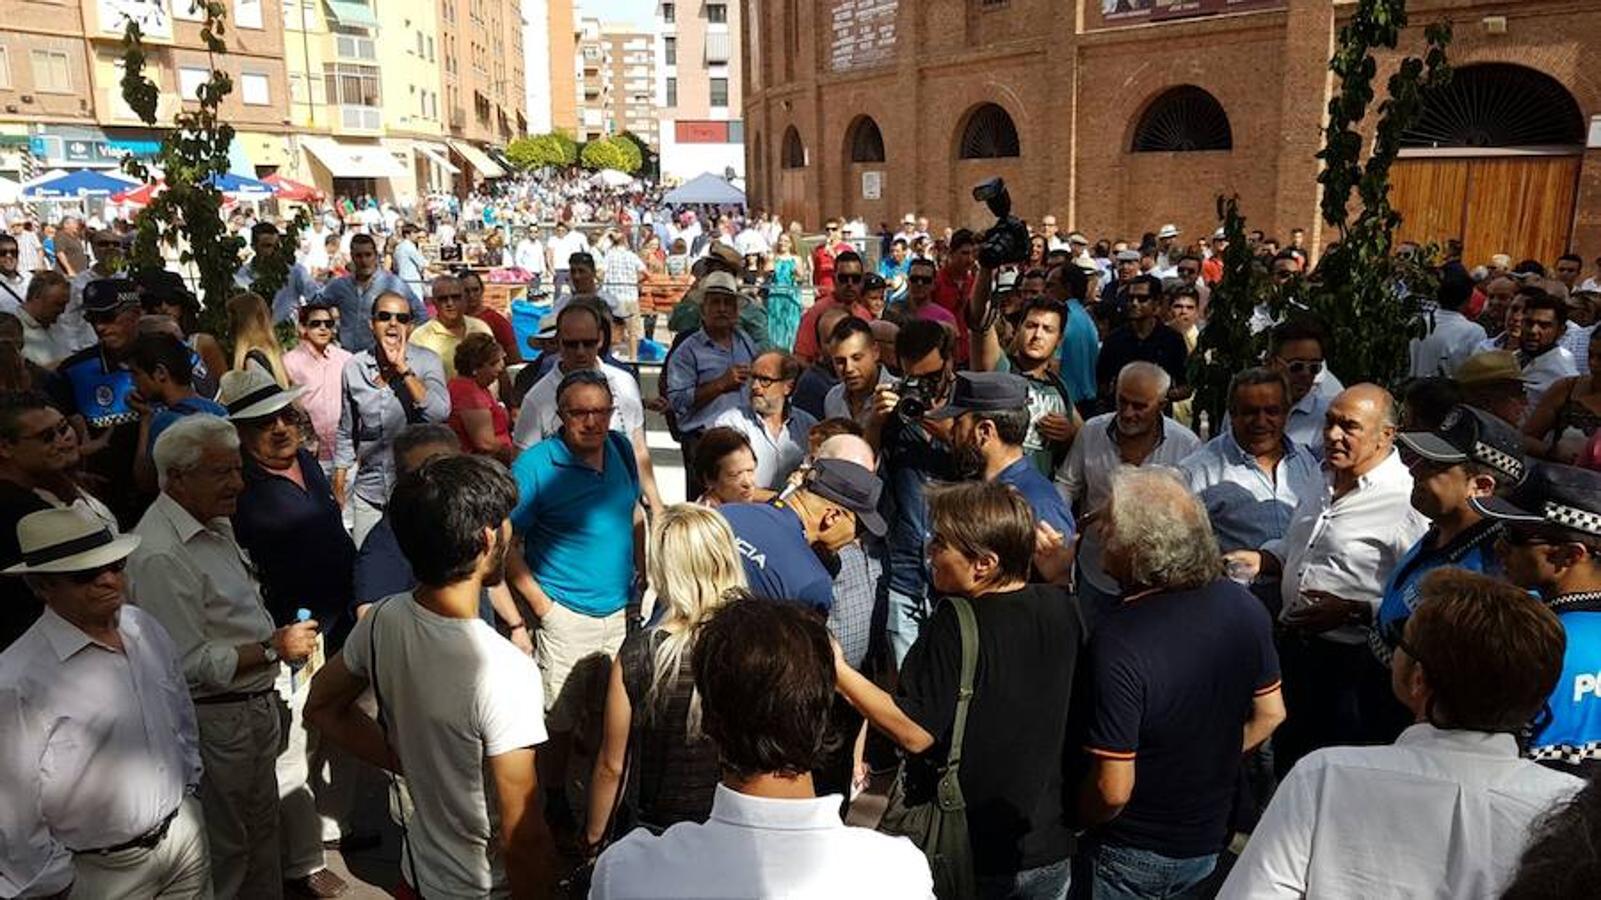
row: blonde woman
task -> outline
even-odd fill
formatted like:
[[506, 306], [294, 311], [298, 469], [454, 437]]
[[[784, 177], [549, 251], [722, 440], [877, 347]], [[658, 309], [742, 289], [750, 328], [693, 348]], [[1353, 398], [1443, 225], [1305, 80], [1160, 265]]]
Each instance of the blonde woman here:
[[605, 706], [603, 742], [592, 772], [585, 843], [595, 851], [606, 837], [627, 762], [628, 821], [620, 821], [614, 835], [638, 825], [658, 832], [680, 821], [706, 821], [719, 775], [717, 749], [701, 734], [699, 702], [688, 660], [698, 631], [714, 611], [743, 593], [747, 585], [743, 565], [729, 523], [714, 510], [689, 504], [669, 506], [654, 525], [650, 537], [647, 572], [655, 593], [660, 622], [625, 639], [612, 668]]
[[248, 362], [253, 362], [271, 374], [281, 386], [289, 386], [282, 361], [283, 351], [274, 332], [267, 304], [258, 294], [244, 292], [229, 298], [226, 305], [233, 345], [233, 369], [242, 370]]

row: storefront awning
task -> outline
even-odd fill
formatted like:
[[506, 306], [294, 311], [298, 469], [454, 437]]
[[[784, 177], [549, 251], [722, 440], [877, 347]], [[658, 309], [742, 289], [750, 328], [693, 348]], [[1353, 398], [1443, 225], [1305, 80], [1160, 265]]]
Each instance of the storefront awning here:
[[497, 178], [506, 175], [505, 171], [481, 150], [475, 146], [465, 141], [449, 141], [451, 148], [465, 159], [476, 170], [485, 178]]
[[334, 178], [383, 178], [404, 177], [408, 174], [405, 169], [386, 148], [376, 145], [345, 143], [326, 138], [308, 136], [301, 138], [302, 145], [324, 165]]
[[325, 0], [330, 15], [338, 25], [377, 29], [378, 22], [371, 8], [365, 0]]
[[426, 143], [419, 141], [414, 143], [414, 149], [440, 166], [446, 173], [454, 175], [459, 173], [459, 168], [450, 162], [448, 152], [445, 147]]

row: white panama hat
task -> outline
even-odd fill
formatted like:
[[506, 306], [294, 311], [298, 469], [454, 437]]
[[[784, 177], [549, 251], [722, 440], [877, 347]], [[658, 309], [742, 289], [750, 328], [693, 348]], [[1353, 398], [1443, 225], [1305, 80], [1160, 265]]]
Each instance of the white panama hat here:
[[261, 418], [277, 412], [292, 403], [305, 390], [300, 387], [285, 389], [267, 371], [252, 362], [242, 369], [224, 373], [219, 381], [217, 401], [227, 409], [229, 419], [235, 421]]
[[139, 546], [141, 538], [136, 535], [116, 536], [100, 521], [72, 508], [52, 508], [29, 513], [18, 522], [17, 535], [22, 561], [3, 570], [0, 574], [15, 575], [38, 573], [67, 573], [93, 570], [125, 558]]

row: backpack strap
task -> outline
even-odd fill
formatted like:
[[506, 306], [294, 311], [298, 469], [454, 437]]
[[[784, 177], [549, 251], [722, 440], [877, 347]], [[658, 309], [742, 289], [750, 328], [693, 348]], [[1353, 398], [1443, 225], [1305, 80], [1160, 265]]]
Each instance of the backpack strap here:
[[943, 784], [947, 779], [954, 780], [958, 775], [969, 708], [973, 694], [978, 652], [978, 629], [974, 612], [968, 599], [957, 596], [948, 596], [945, 601], [952, 604], [958, 619], [961, 642], [961, 670], [956, 709], [949, 751], [945, 765], [941, 772], [942, 796], [946, 793]]

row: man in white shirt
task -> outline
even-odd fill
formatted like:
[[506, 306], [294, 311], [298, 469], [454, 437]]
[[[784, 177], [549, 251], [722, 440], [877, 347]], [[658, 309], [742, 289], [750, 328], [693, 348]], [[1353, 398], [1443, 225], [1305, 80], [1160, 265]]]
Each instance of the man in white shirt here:
[[21, 268], [19, 243], [16, 237], [7, 232], [0, 232], [0, 311], [14, 314], [23, 303], [32, 274], [30, 270]]
[[[546, 741], [541, 680], [534, 661], [478, 618], [482, 589], [502, 584], [512, 536], [508, 516], [517, 499], [517, 487], [505, 470], [486, 458], [465, 455], [434, 458], [399, 481], [387, 508], [396, 541], [419, 582], [416, 590], [377, 602], [360, 620], [339, 654], [314, 677], [305, 716], [327, 738], [370, 764], [404, 775], [414, 810], [404, 829], [401, 874], [419, 897], [544, 896], [554, 888], [554, 847], [536, 803], [535, 746]], [[358, 700], [371, 687], [383, 724], [369, 716]]]
[[70, 286], [65, 277], [52, 270], [45, 270], [34, 275], [23, 303], [14, 313], [23, 326], [23, 357], [41, 367], [54, 369], [59, 362], [83, 348], [76, 343], [81, 336], [61, 321], [70, 299]]
[[771, 253], [771, 247], [758, 227], [751, 223], [738, 232], [734, 241], [735, 249], [744, 257], [759, 255], [766, 256]]
[[534, 276], [530, 284], [536, 287], [540, 284], [547, 274], [548, 263], [546, 247], [540, 236], [539, 225], [530, 225], [516, 244], [514, 252], [514, 265], [528, 272]]
[[0, 719], [6, 735], [0, 743], [0, 794], [7, 812], [0, 815], [0, 895], [11, 897], [77, 896], [98, 898], [211, 897], [210, 867], [198, 790], [201, 772], [194, 708], [182, 683], [175, 646], [160, 625], [144, 611], [124, 604], [124, 565], [140, 538], [116, 536], [97, 520], [75, 509], [49, 509], [28, 514], [16, 527], [23, 561], [5, 570], [6, 575], [23, 577], [47, 607], [41, 618], [0, 657]]
[[48, 260], [44, 253], [43, 246], [36, 224], [30, 219], [23, 222], [16, 236], [19, 246], [19, 269], [24, 272], [33, 273], [48, 268]]
[[841, 796], [816, 797], [812, 773], [821, 766], [835, 686], [834, 654], [826, 627], [797, 603], [749, 598], [727, 606], [698, 631], [690, 662], [701, 704], [704, 733], [717, 745], [723, 773], [707, 823], [679, 823], [659, 837], [639, 828], [605, 850], [594, 867], [591, 898], [814, 897], [932, 898], [932, 880], [926, 858], [907, 840], [845, 825], [840, 819]]
[[1391, 746], [1329, 748], [1303, 758], [1280, 786], [1218, 897], [1224, 898], [1307, 897], [1495, 897], [1506, 887], [1537, 818], [1580, 791], [1583, 780], [1519, 758], [1516, 735], [1538, 714], [1562, 674], [1562, 628], [1554, 614], [1526, 592], [1482, 575], [1446, 569], [1428, 575], [1421, 585], [1421, 599], [1392, 662], [1392, 690], [1417, 719]]
[[589, 251], [589, 242], [582, 231], [571, 229], [566, 221], [558, 220], [554, 227], [554, 234], [547, 242], [552, 280], [554, 300], [559, 301], [570, 285], [569, 261], [572, 254]]
[[315, 649], [318, 624], [313, 619], [276, 629], [229, 521], [243, 487], [239, 440], [232, 423], [199, 413], [168, 427], [154, 445], [153, 456], [162, 491], [133, 531], [142, 541], [128, 561], [132, 601], [160, 622], [172, 638], [184, 678], [194, 700], [205, 773], [201, 792], [212, 861], [212, 882], [218, 897], [238, 897], [248, 884], [253, 896], [276, 897], [281, 890], [279, 796], [274, 768], [282, 736], [279, 716], [288, 717], [278, 690], [288, 685], [288, 669], [278, 662], [304, 662]]
[[613, 407], [610, 429], [628, 436], [639, 469], [646, 502], [653, 511], [662, 509], [644, 429], [644, 412], [638, 384], [630, 373], [601, 359], [607, 337], [606, 327], [592, 304], [579, 303], [566, 305], [557, 316], [557, 344], [560, 354], [557, 364], [533, 385], [523, 399], [513, 434], [514, 443], [520, 452], [555, 434], [562, 426], [557, 404], [557, 387], [566, 375], [576, 371], [595, 370], [603, 374], [611, 388]]
[[1473, 290], [1471, 278], [1458, 263], [1446, 266], [1436, 297], [1438, 308], [1424, 316], [1429, 328], [1427, 335], [1411, 340], [1409, 377], [1416, 378], [1454, 376], [1458, 368], [1487, 336], [1483, 327], [1465, 317], [1460, 311], [1471, 298]]
[[1566, 303], [1559, 298], [1537, 288], [1526, 288], [1521, 292], [1524, 299], [1523, 326], [1518, 356], [1530, 408], [1536, 407], [1545, 393], [1556, 381], [1579, 374], [1579, 370], [1572, 353], [1559, 343], [1566, 327]]
[[1132, 362], [1123, 367], [1115, 382], [1116, 411], [1096, 416], [1085, 422], [1055, 477], [1058, 490], [1075, 507], [1075, 518], [1083, 535], [1078, 560], [1080, 596], [1094, 609], [1085, 609], [1090, 616], [1113, 605], [1122, 592], [1116, 580], [1102, 569], [1100, 528], [1094, 523], [1109, 497], [1113, 472], [1124, 465], [1176, 466], [1202, 445], [1198, 437], [1186, 427], [1162, 413], [1172, 378], [1160, 367], [1148, 362]]
[[1297, 711], [1275, 739], [1275, 762], [1281, 773], [1309, 751], [1330, 745], [1362, 742], [1367, 733], [1358, 705], [1362, 666], [1368, 664], [1367, 635], [1388, 577], [1401, 557], [1427, 531], [1428, 521], [1411, 506], [1412, 476], [1393, 448], [1398, 416], [1393, 398], [1379, 386], [1361, 383], [1342, 392], [1328, 409], [1324, 441], [1325, 486], [1301, 502], [1281, 539], [1266, 542], [1259, 551], [1241, 550], [1225, 554], [1238, 573], [1280, 578], [1281, 623], [1290, 633], [1280, 641], [1287, 706]]

